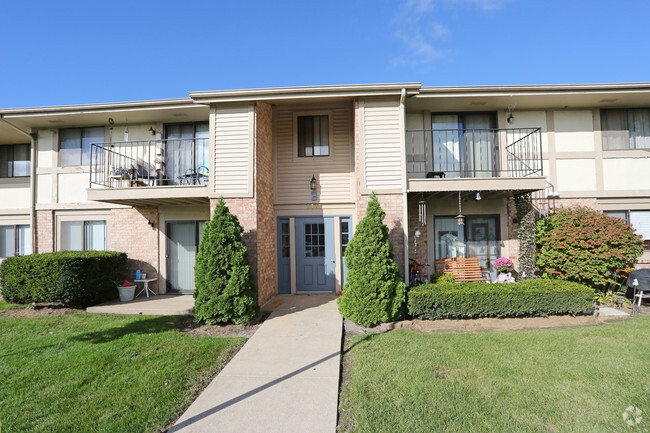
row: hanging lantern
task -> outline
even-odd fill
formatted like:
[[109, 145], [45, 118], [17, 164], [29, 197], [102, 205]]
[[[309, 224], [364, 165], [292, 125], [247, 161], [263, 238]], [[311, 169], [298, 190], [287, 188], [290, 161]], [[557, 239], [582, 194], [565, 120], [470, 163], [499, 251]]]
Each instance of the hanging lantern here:
[[418, 200], [419, 216], [419, 222], [421, 226], [425, 226], [426, 224], [426, 201], [422, 200], [420, 200], [419, 202]]
[[458, 195], [459, 213], [456, 218], [457, 218], [458, 223], [459, 227], [460, 225], [464, 225], [465, 219], [464, 215], [462, 215], [462, 209], [461, 196], [461, 192], [459, 191]]

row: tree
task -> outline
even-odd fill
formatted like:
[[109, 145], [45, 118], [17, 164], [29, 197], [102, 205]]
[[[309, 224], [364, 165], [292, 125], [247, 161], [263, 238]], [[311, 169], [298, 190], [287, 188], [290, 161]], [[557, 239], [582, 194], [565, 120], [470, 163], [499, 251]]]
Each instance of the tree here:
[[596, 288], [605, 289], [611, 284], [616, 284], [617, 276], [626, 276], [634, 268], [636, 260], [643, 252], [643, 245], [633, 228], [620, 219], [609, 217], [601, 212], [584, 207], [561, 208], [546, 219], [537, 221], [536, 232], [537, 255], [536, 262], [543, 277], [574, 281]]
[[345, 251], [346, 265], [348, 269], [347, 278], [342, 295], [338, 300], [339, 310], [344, 317], [364, 326], [372, 326], [378, 323], [398, 320], [403, 312], [402, 308], [405, 301], [405, 284], [401, 280], [398, 266], [393, 259], [393, 246], [389, 238], [387, 226], [383, 224], [385, 213], [381, 208], [376, 196], [373, 194], [367, 208], [367, 215], [358, 223], [354, 236], [350, 241]]
[[214, 210], [213, 218], [205, 226], [195, 263], [195, 298], [194, 317], [198, 321], [210, 324], [232, 322], [238, 324], [243, 324], [253, 319], [258, 313], [257, 292], [252, 280], [246, 247], [241, 238], [243, 230], [236, 216], [230, 213], [224, 202], [221, 198]]

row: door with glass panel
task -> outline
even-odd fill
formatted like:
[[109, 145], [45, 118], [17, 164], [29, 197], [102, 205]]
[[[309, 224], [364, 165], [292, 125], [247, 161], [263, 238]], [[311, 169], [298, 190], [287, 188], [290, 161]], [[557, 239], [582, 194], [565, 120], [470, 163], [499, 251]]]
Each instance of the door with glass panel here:
[[291, 262], [290, 255], [291, 249], [290, 245], [291, 241], [290, 234], [290, 218], [278, 218], [278, 235], [277, 239], [278, 249], [278, 294], [291, 294]]
[[491, 113], [460, 113], [458, 114], [432, 114], [432, 126], [433, 172], [444, 172], [446, 177], [489, 177], [496, 176], [498, 157], [498, 146], [495, 133], [495, 116]]
[[173, 292], [190, 293], [195, 290], [194, 273], [194, 267], [199, 245], [206, 221], [172, 221], [167, 223], [166, 228], [167, 239], [166, 244], [167, 252], [166, 256], [167, 260], [167, 290]]
[[166, 124], [165, 129], [166, 146], [165, 151], [165, 175], [171, 184], [201, 184], [206, 183], [210, 165], [209, 160], [209, 129], [207, 121], [198, 123]]
[[477, 257], [482, 269], [490, 272], [492, 279], [496, 278], [496, 272], [493, 267], [494, 262], [500, 255], [499, 238], [499, 217], [491, 215], [467, 216], [464, 225], [458, 225], [457, 218], [452, 216], [446, 217], [435, 217], [434, 222], [435, 250], [435, 259], [462, 257]]
[[335, 269], [336, 264], [334, 246], [334, 217], [315, 217], [311, 218], [296, 218], [296, 290], [320, 292], [325, 291], [334, 291], [336, 282]]

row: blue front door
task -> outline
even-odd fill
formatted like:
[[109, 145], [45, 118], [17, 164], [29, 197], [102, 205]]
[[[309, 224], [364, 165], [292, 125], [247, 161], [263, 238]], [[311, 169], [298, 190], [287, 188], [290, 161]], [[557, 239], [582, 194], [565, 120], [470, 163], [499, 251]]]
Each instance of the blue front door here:
[[296, 218], [296, 291], [334, 291], [336, 281], [335, 272], [336, 266], [334, 246], [334, 222], [332, 217], [327, 218], [319, 217]]

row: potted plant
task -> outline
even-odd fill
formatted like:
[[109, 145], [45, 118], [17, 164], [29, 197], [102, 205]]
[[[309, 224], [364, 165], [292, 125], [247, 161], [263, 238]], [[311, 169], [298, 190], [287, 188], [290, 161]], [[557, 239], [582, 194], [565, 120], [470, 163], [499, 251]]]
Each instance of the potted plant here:
[[496, 282], [502, 282], [509, 283], [512, 277], [512, 273], [514, 270], [514, 266], [513, 262], [509, 259], [504, 257], [501, 257], [494, 261], [494, 268], [498, 271], [499, 275]]

